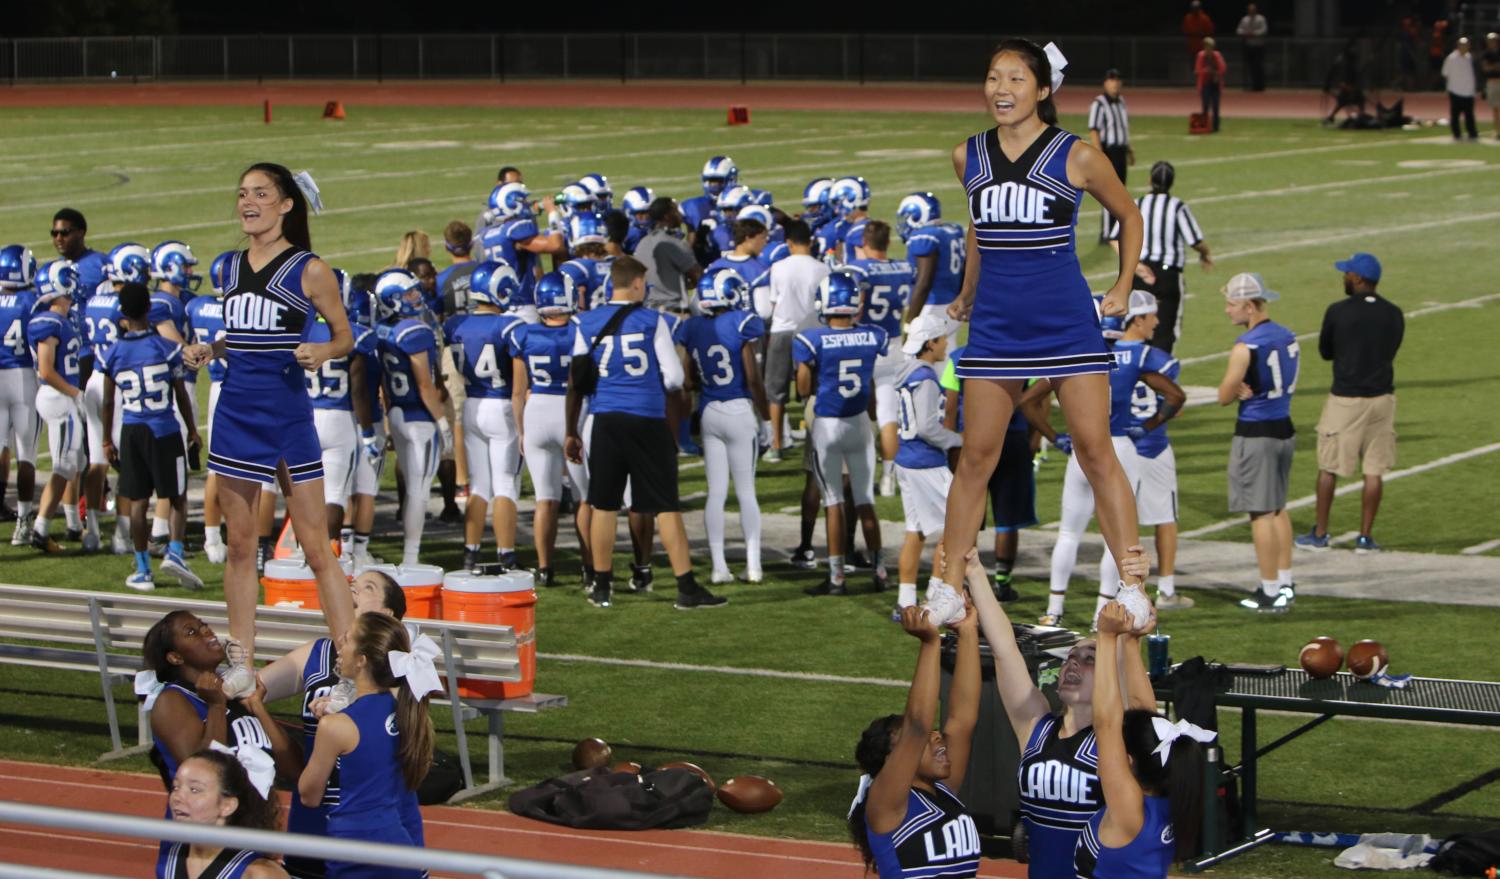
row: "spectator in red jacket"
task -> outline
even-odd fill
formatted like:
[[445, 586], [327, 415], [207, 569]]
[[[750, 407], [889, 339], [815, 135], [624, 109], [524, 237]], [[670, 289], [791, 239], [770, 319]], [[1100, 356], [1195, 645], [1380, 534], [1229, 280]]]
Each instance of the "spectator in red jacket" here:
[[1220, 100], [1227, 66], [1222, 54], [1215, 49], [1215, 40], [1211, 37], [1205, 37], [1202, 42], [1204, 47], [1197, 53], [1194, 66], [1203, 115], [1212, 114], [1212, 131], [1217, 132], [1220, 126]]
[[1213, 36], [1216, 32], [1214, 23], [1207, 13], [1203, 11], [1200, 0], [1194, 0], [1189, 5], [1189, 10], [1184, 16], [1181, 29], [1187, 40], [1187, 49], [1190, 58], [1195, 58], [1204, 49], [1204, 40]]

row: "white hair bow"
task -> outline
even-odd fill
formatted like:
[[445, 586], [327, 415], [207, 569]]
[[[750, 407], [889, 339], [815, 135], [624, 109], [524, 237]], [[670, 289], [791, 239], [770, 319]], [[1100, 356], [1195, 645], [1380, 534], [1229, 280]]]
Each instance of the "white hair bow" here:
[[1050, 42], [1043, 48], [1051, 67], [1051, 89], [1053, 96], [1062, 86], [1064, 79], [1064, 70], [1069, 62], [1054, 42]]
[[320, 191], [309, 172], [304, 170], [293, 173], [293, 180], [306, 199], [312, 214], [320, 214], [323, 209], [323, 205], [320, 195]]
[[210, 745], [210, 749], [233, 756], [245, 770], [252, 785], [263, 798], [269, 798], [276, 771], [273, 758], [258, 747], [243, 744], [234, 748], [230, 748], [214, 740]]
[[411, 652], [396, 650], [390, 651], [388, 657], [392, 673], [396, 676], [405, 679], [407, 685], [414, 695], [419, 699], [432, 692], [442, 692], [442, 685], [435, 666], [435, 661], [442, 653], [436, 644], [429, 636], [422, 634], [413, 639]]
[[165, 688], [165, 684], [159, 680], [155, 672], [149, 669], [144, 669], [136, 673], [134, 680], [134, 691], [136, 695], [145, 697], [144, 704], [145, 710], [150, 711]]
[[1216, 739], [1218, 733], [1205, 730], [1185, 720], [1180, 720], [1174, 723], [1161, 717], [1153, 717], [1152, 722], [1154, 731], [1160, 743], [1152, 753], [1160, 755], [1162, 766], [1167, 764], [1172, 744], [1181, 736], [1187, 736], [1202, 744], [1210, 743]]
[[855, 810], [865, 798], [872, 783], [872, 776], [868, 774], [862, 774], [859, 780], [859, 785], [856, 793], [849, 807], [848, 816], [851, 818]]

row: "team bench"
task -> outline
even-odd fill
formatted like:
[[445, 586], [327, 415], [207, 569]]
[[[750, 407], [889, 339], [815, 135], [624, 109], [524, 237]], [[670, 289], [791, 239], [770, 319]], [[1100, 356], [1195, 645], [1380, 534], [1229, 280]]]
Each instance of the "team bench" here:
[[[127, 750], [122, 741], [113, 688], [118, 679], [131, 679], [141, 668], [140, 646], [148, 628], [167, 613], [180, 609], [190, 610], [218, 631], [227, 631], [226, 607], [222, 602], [0, 584], [0, 663], [98, 674], [113, 748], [101, 760], [143, 752], [151, 746], [149, 718], [140, 710], [138, 744]], [[505, 713], [531, 713], [568, 704], [565, 696], [535, 693], [521, 698], [487, 700], [459, 696], [458, 681], [513, 682], [521, 680], [518, 639], [510, 627], [439, 620], [409, 619], [442, 648], [439, 671], [446, 676], [447, 699], [434, 699], [433, 703], [450, 706], [465, 787], [451, 799], [457, 802], [505, 786], [503, 733]], [[328, 634], [320, 611], [264, 606], [257, 608], [257, 659], [266, 660], [280, 657], [306, 641]], [[484, 715], [488, 728], [488, 782], [476, 785], [463, 721]]]

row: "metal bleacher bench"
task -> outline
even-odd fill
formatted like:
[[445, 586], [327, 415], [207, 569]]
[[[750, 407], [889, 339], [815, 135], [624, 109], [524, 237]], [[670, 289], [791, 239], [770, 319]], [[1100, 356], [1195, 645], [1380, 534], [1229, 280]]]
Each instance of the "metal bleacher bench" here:
[[[226, 608], [222, 602], [0, 584], [0, 663], [99, 674], [113, 748], [101, 760], [142, 752], [151, 746], [150, 719], [140, 711], [138, 746], [128, 749], [123, 746], [113, 690], [117, 678], [131, 679], [143, 667], [139, 651], [148, 628], [173, 610], [189, 610], [218, 631], [227, 632]], [[450, 706], [465, 787], [451, 801], [463, 800], [508, 785], [504, 772], [503, 725], [506, 712], [531, 713], [568, 704], [566, 696], [538, 694], [498, 701], [460, 697], [457, 681], [513, 682], [521, 679], [518, 639], [511, 627], [408, 618], [442, 648], [439, 672], [446, 675], [447, 698], [432, 701]], [[263, 606], [257, 608], [256, 651], [258, 661], [276, 659], [309, 640], [328, 635], [321, 611]], [[476, 786], [463, 721], [484, 715], [488, 726], [488, 783]]]

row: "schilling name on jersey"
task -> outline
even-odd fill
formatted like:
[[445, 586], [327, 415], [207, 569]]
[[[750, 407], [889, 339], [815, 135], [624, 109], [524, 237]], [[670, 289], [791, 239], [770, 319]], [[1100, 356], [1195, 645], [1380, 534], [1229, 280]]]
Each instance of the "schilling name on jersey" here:
[[961, 815], [946, 822], [939, 828], [924, 832], [925, 850], [929, 864], [941, 863], [981, 855], [981, 844], [975, 823], [969, 815]]
[[224, 300], [224, 320], [227, 328], [231, 330], [288, 330], [284, 317], [289, 308], [280, 302], [252, 293], [245, 293]]
[[1050, 224], [1054, 222], [1051, 216], [1051, 204], [1058, 196], [1012, 181], [1006, 181], [984, 187], [977, 193], [977, 215], [975, 219], [977, 223], [1009, 223]]
[[1055, 759], [1029, 764], [1020, 796], [1049, 801], [1088, 805], [1094, 805], [1099, 802], [1094, 790], [1098, 777]]

